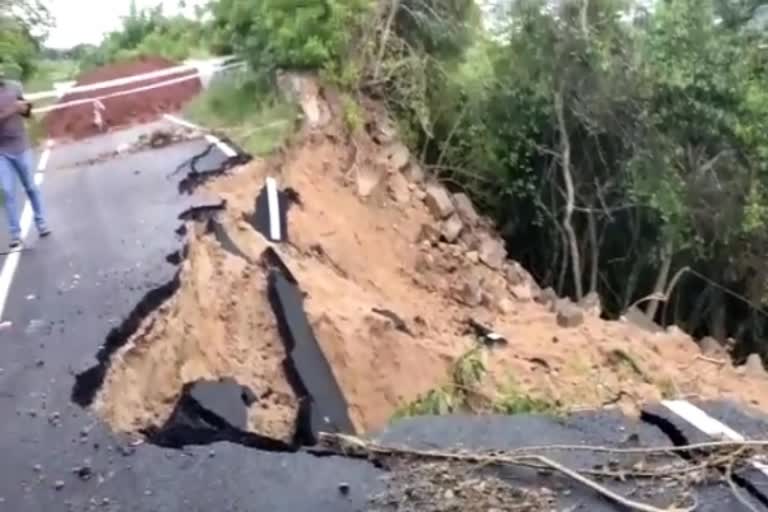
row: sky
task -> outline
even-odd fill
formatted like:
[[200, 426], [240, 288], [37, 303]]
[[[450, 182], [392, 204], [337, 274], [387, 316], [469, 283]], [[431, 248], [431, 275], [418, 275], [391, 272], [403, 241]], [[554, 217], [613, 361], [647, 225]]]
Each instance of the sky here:
[[[128, 14], [130, 8], [131, 0], [47, 0], [46, 3], [49, 7], [57, 25], [50, 33], [46, 45], [53, 48], [67, 49], [82, 43], [98, 44], [106, 33], [118, 28], [122, 17]], [[145, 8], [163, 4], [166, 13], [175, 13], [179, 11], [178, 4], [180, 0], [136, 0], [137, 7]], [[186, 4], [191, 5], [202, 1], [188, 0]], [[186, 9], [191, 12], [191, 6]]]

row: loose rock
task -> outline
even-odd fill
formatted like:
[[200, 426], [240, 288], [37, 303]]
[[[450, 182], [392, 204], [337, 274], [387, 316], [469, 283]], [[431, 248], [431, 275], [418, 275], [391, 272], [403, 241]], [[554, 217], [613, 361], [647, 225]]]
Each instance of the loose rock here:
[[510, 261], [506, 266], [505, 273], [507, 280], [510, 285], [518, 285], [527, 282], [529, 279], [529, 275], [525, 269], [523, 268], [521, 264], [515, 261]]
[[540, 291], [535, 297], [535, 301], [540, 304], [547, 306], [555, 303], [558, 299], [557, 295], [553, 288], [549, 287]]
[[390, 170], [399, 171], [405, 168], [410, 163], [410, 150], [403, 144], [398, 142], [387, 147], [381, 152], [377, 158], [378, 163], [387, 166]]
[[523, 302], [530, 302], [533, 298], [533, 293], [529, 284], [523, 283], [518, 285], [510, 286], [510, 291], [515, 297], [518, 301]]
[[447, 190], [441, 185], [437, 183], [430, 183], [426, 188], [426, 194], [425, 203], [431, 214], [436, 218], [442, 220], [454, 213], [455, 208]]
[[749, 355], [744, 365], [744, 373], [749, 376], [754, 377], [766, 377], [766, 372], [762, 360], [759, 354], [754, 353]]
[[699, 342], [699, 347], [702, 354], [707, 355], [711, 355], [718, 354], [722, 353], [723, 349], [722, 345], [715, 339], [708, 336], [703, 338]]
[[392, 199], [401, 204], [405, 204], [409, 203], [411, 194], [409, 188], [409, 184], [404, 176], [399, 172], [395, 172], [390, 177], [388, 183], [388, 189]]
[[423, 169], [419, 164], [415, 162], [411, 162], [410, 166], [406, 169], [405, 174], [406, 178], [415, 183], [422, 183], [426, 180], [426, 175]]
[[556, 305], [556, 318], [558, 326], [565, 328], [574, 328], [584, 323], [584, 311], [566, 299], [558, 301]]
[[59, 480], [54, 483], [54, 489], [57, 491], [61, 491], [65, 486], [65, 485], [64, 481]]
[[482, 304], [484, 296], [482, 285], [479, 279], [471, 278], [462, 283], [458, 288], [454, 289], [454, 296], [457, 301], [470, 307], [476, 307]]
[[505, 297], [500, 298], [497, 303], [497, 308], [500, 313], [505, 314], [511, 314], [515, 309], [514, 305], [512, 301]]
[[466, 257], [469, 262], [473, 264], [475, 264], [479, 263], [479, 253], [476, 251], [471, 251], [467, 252]]
[[444, 240], [450, 243], [455, 243], [464, 228], [464, 224], [461, 219], [457, 214], [453, 214], [443, 223], [441, 233]]
[[393, 121], [387, 118], [382, 118], [375, 121], [368, 126], [368, 129], [371, 136], [376, 142], [383, 145], [385, 144], [389, 144], [395, 141], [397, 136], [397, 129]]
[[481, 261], [494, 270], [500, 270], [503, 266], [506, 260], [507, 252], [502, 241], [493, 238], [486, 234], [481, 241], [478, 252]]
[[357, 192], [360, 197], [366, 198], [372, 195], [381, 182], [382, 180], [383, 173], [374, 166], [360, 166], [356, 173], [356, 180]]
[[420, 244], [427, 242], [431, 245], [437, 244], [439, 241], [441, 236], [441, 232], [434, 226], [430, 224], [423, 224], [416, 238], [416, 242]]
[[467, 225], [472, 226], [476, 225], [479, 221], [480, 217], [475, 208], [470, 198], [465, 193], [457, 193], [453, 195], [453, 200], [456, 210], [461, 218]]
[[591, 315], [599, 317], [602, 313], [602, 307], [600, 298], [597, 292], [591, 292], [584, 296], [580, 304], [580, 305], [585, 312]]

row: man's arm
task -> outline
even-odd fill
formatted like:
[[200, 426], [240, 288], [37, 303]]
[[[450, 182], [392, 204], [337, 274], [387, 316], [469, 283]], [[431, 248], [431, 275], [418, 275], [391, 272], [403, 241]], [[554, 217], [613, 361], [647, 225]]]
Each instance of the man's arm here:
[[32, 109], [32, 103], [25, 100], [24, 95], [23, 87], [21, 84], [17, 84], [17, 97], [19, 101], [17, 104], [18, 112], [22, 117], [29, 118], [31, 117]]
[[0, 109], [0, 121], [3, 121], [15, 115], [20, 115], [24, 117], [31, 117], [31, 103], [21, 100], [19, 100], [14, 103], [3, 109]]

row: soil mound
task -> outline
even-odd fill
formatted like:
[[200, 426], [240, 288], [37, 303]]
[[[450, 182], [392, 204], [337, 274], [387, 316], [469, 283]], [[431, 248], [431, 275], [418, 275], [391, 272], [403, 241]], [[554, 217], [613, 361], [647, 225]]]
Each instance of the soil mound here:
[[[182, 105], [200, 92], [201, 86], [199, 79], [191, 79], [186, 81], [141, 92], [102, 100], [105, 108], [102, 113], [105, 129], [111, 129], [135, 123], [147, 122], [157, 118], [163, 113], [178, 111]], [[94, 107], [92, 103], [88, 103], [64, 108], [50, 112], [43, 120], [49, 137], [57, 139], [78, 139], [97, 134], [102, 131], [94, 121]], [[76, 86], [81, 86], [174, 67], [176, 63], [160, 57], [144, 57], [134, 60], [116, 63], [92, 70], [79, 77]], [[194, 69], [160, 77], [103, 89], [97, 91], [68, 94], [61, 98], [60, 103], [83, 99], [95, 98], [196, 74]]]
[[477, 214], [465, 195], [454, 194], [427, 178], [405, 149], [378, 120], [377, 107], [368, 105], [367, 131], [350, 137], [339, 121], [343, 117], [330, 101], [331, 122], [312, 122], [279, 155], [244, 166], [206, 185], [208, 191], [227, 203], [218, 220], [238, 251], [226, 250], [199, 223], [190, 225], [189, 256], [183, 264], [180, 290], [168, 304], [154, 314], [113, 361], [96, 407], [116, 430], [130, 431], [162, 424], [170, 415], [184, 385], [199, 379], [233, 378], [256, 392], [270, 390], [273, 397], [267, 408], [250, 411], [252, 430], [286, 440], [292, 434], [290, 418], [296, 414], [295, 397], [279, 363], [284, 354], [264, 292], [266, 270], [256, 262], [269, 244], [245, 219], [253, 216], [256, 202], [267, 177], [274, 177], [285, 191], [289, 186], [301, 200], [287, 212], [291, 242], [275, 246], [305, 294], [304, 309], [348, 404], [351, 419], [359, 431], [382, 428], [400, 407], [446, 382], [454, 362], [482, 342], [467, 329], [468, 319], [497, 333], [507, 342], [486, 349], [489, 390], [511, 387], [569, 410], [617, 405], [629, 410], [651, 401], [672, 397], [734, 398], [768, 410], [768, 380], [763, 373], [733, 367], [725, 354], [703, 356], [694, 340], [677, 330], [651, 332], [625, 321], [609, 322], [600, 319], [599, 300], [574, 304], [540, 288], [518, 263], [506, 259], [506, 250], [490, 222]]

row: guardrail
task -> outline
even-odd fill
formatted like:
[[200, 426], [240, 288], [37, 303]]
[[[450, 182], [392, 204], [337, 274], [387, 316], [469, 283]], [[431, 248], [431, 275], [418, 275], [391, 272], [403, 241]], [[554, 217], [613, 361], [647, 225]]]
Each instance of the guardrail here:
[[[208, 61], [202, 61], [185, 64], [142, 74], [129, 76], [86, 85], [73, 87], [66, 90], [66, 94], [72, 94], [97, 91], [140, 82], [157, 78], [161, 78], [193, 70], [197, 73], [193, 76], [200, 78], [200, 75], [210, 72], [214, 73], [228, 67], [241, 67], [246, 65], [243, 61], [230, 57], [224, 57]], [[43, 91], [24, 95], [30, 101], [35, 101], [60, 98], [61, 90]]]
[[64, 95], [73, 93], [97, 91], [123, 85], [141, 82], [151, 79], [176, 74], [185, 70], [198, 70], [196, 73], [126, 90], [59, 103], [33, 109], [33, 113], [40, 114], [84, 104], [95, 104], [112, 98], [134, 94], [192, 80], [200, 80], [205, 84], [209, 83], [213, 76], [226, 71], [245, 67], [245, 62], [235, 61], [228, 64], [221, 64], [210, 66], [186, 65], [138, 75], [77, 87], [61, 90], [25, 95], [26, 99], [32, 101], [50, 98], [60, 98]]

